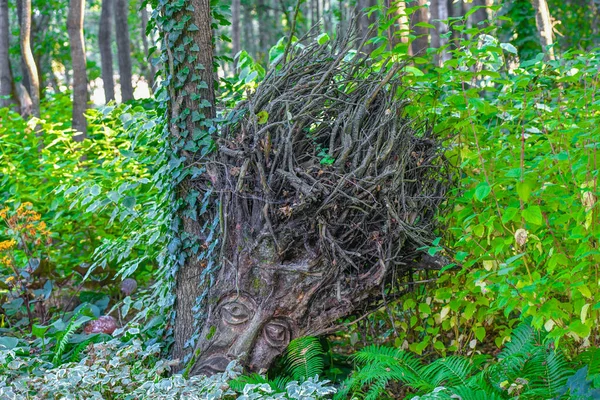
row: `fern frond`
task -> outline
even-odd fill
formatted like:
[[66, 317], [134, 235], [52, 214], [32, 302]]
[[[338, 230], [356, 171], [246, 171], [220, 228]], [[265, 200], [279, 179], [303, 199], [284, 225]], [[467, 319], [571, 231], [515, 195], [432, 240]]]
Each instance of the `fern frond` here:
[[62, 360], [62, 355], [63, 355], [67, 345], [72, 336], [78, 328], [91, 319], [91, 318], [87, 316], [83, 316], [79, 317], [85, 308], [82, 308], [72, 316], [66, 329], [57, 335], [57, 343], [55, 347], [54, 356], [52, 361], [55, 366], [58, 366]]
[[500, 360], [516, 356], [527, 356], [535, 351], [536, 346], [541, 346], [543, 341], [541, 334], [534, 329], [527, 321], [517, 326], [513, 331], [510, 338], [510, 341], [505, 344], [503, 350], [499, 353], [498, 358]]
[[294, 380], [302, 380], [317, 375], [321, 375], [324, 369], [324, 350], [318, 338], [312, 337], [301, 337], [291, 341], [284, 356], [285, 374], [289, 376]]
[[592, 348], [585, 351], [578, 356], [574, 361], [580, 366], [584, 365], [588, 365], [588, 376], [594, 375], [596, 374], [600, 374], [600, 348]]
[[575, 373], [570, 367], [568, 362], [562, 353], [549, 348], [542, 351], [537, 352], [535, 356], [527, 362], [523, 369], [523, 373], [522, 377], [528, 381], [527, 390], [521, 394], [523, 398], [553, 398], [557, 396], [566, 383], [568, 378]]
[[419, 386], [424, 383], [421, 378], [423, 366], [419, 360], [412, 354], [398, 349], [384, 346], [371, 345], [356, 353], [353, 358], [357, 364], [362, 365], [377, 364], [383, 369], [389, 369], [392, 373], [396, 375], [395, 379], [412, 386]]
[[449, 357], [438, 359], [433, 362], [423, 370], [424, 379], [435, 387], [442, 386], [467, 386], [469, 378], [472, 376], [475, 371], [475, 367], [471, 360], [467, 358], [456, 356], [449, 356]]

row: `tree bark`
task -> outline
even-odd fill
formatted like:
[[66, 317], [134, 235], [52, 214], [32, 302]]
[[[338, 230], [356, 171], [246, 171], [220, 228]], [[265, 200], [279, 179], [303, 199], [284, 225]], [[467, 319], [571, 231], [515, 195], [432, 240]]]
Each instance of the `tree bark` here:
[[[409, 33], [408, 18], [406, 14], [406, 2], [403, 0], [398, 1], [392, 0], [388, 0], [386, 5], [396, 16], [396, 22], [389, 28], [390, 43], [393, 48], [400, 43], [408, 43], [409, 39]], [[410, 47], [407, 50], [408, 54], [411, 54]]]
[[29, 95], [32, 101], [31, 114], [36, 117], [40, 117], [40, 91], [37, 67], [32, 53], [30, 40], [32, 11], [31, 0], [20, 0], [22, 9], [20, 40], [22, 58], [25, 66], [26, 72], [30, 85]]
[[549, 11], [548, 5], [546, 0], [531, 0], [536, 13], [536, 23], [540, 39], [540, 43], [548, 59], [554, 59], [554, 52], [552, 47], [553, 43], [553, 28]]
[[[377, 21], [377, 12], [372, 12], [369, 14], [366, 10], [372, 7], [377, 4], [377, 0], [358, 0], [358, 6], [356, 10], [358, 14], [358, 20], [360, 40], [366, 38], [370, 33], [370, 26]], [[374, 47], [370, 44], [365, 46], [365, 51], [370, 52]]]
[[[210, 0], [189, 0], [194, 12], [183, 10], [173, 17], [177, 20], [189, 17], [189, 23], [195, 24], [198, 29], [186, 33], [196, 48], [188, 48], [179, 56], [175, 49], [179, 46], [184, 46], [182, 37], [171, 40], [169, 35], [163, 45], [169, 57], [169, 68], [174, 75], [187, 69], [198, 75], [199, 80], [191, 79], [191, 72], [184, 85], [178, 85], [173, 78], [169, 89], [171, 101], [169, 113], [173, 122], [171, 128], [171, 138], [175, 142], [181, 139], [183, 135], [190, 137], [206, 130], [206, 120], [197, 120], [196, 113], [210, 119], [216, 115], [215, 104], [213, 61], [213, 35], [211, 24]], [[197, 328], [194, 308], [197, 299], [204, 289], [201, 285], [201, 272], [205, 266], [200, 258], [192, 254], [190, 248], [205, 243], [203, 225], [205, 221], [200, 221], [195, 217], [181, 215], [179, 229], [183, 230], [183, 237], [187, 237], [187, 241], [183, 240], [183, 251], [190, 252], [176, 273], [176, 293], [173, 357], [185, 363], [194, 347], [190, 340]], [[181, 183], [177, 190], [180, 199], [185, 200], [193, 190], [191, 179], [187, 178]], [[184, 156], [188, 165], [194, 162], [193, 155], [183, 150], [176, 150], [182, 152], [176, 156]]]
[[416, 24], [429, 22], [428, 9], [424, 6], [427, 4], [427, 0], [415, 0], [409, 6], [419, 6], [419, 9], [414, 12], [411, 16], [410, 23], [410, 28], [416, 37], [411, 44], [411, 53], [414, 55], [422, 56], [427, 50], [429, 43], [428, 35], [429, 31], [426, 27], [416, 26]]
[[128, 0], [115, 0], [115, 18], [116, 38], [118, 54], [119, 76], [119, 80], [121, 88], [121, 98], [124, 103], [133, 99], [132, 74], [131, 49], [128, 21]]
[[146, 2], [142, 0], [141, 9], [141, 24], [142, 22], [141, 30], [141, 34], [142, 44], [144, 49], [145, 59], [147, 67], [143, 68], [146, 72], [146, 76], [147, 82], [151, 92], [154, 85], [154, 80], [156, 73], [156, 69], [150, 58], [149, 47], [147, 35], [148, 20], [148, 12], [146, 6]]
[[111, 44], [113, 17], [113, 4], [114, 0], [102, 0], [101, 13], [99, 21], [99, 27], [98, 38], [101, 63], [101, 73], [105, 98], [105, 104], [115, 99], [114, 82], [113, 59]]
[[[476, 27], [482, 22], [490, 18], [488, 13], [488, 9], [484, 8], [480, 8], [469, 16], [468, 21], [468, 25], [471, 27]], [[472, 7], [483, 6], [489, 6], [490, 0], [473, 0], [473, 2], [469, 4], [470, 3], [464, 3], [466, 7], [466, 11], [470, 10]]]
[[241, 48], [240, 45], [240, 9], [241, 7], [240, 0], [232, 0], [231, 13], [232, 11], [232, 47], [233, 57], [235, 57], [239, 52]]
[[252, 11], [252, 7], [246, 5], [242, 5], [242, 12], [243, 22], [242, 37], [244, 45], [244, 48], [248, 53], [254, 57], [256, 56], [255, 37], [253, 22]]
[[70, 42], [70, 49], [73, 73], [73, 97], [72, 120], [72, 126], [75, 131], [74, 140], [78, 141], [82, 141], [86, 138], [87, 126], [87, 122], [84, 114], [87, 108], [87, 101], [88, 97], [85, 46], [83, 32], [83, 27], [85, 4], [85, 0], [70, 0], [67, 24]]
[[[449, 15], [448, 4], [447, 0], [433, 0], [430, 2], [431, 12], [431, 19], [436, 28], [431, 33], [431, 47], [439, 49], [446, 45], [448, 43], [448, 39], [444, 36], [448, 31], [447, 25], [441, 21], [448, 19]], [[442, 50], [434, 56], [434, 61], [436, 65], [441, 66], [445, 61], [449, 59], [449, 55], [446, 50]]]
[[10, 45], [9, 40], [9, 30], [8, 0], [0, 0], [0, 108], [5, 107], [9, 107], [13, 102], [11, 98], [13, 81], [11, 72], [9, 54], [9, 49]]

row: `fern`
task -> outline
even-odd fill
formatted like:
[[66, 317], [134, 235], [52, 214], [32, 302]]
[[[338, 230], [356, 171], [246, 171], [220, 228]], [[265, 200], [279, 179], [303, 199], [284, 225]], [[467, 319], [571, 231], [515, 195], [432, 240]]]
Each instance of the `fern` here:
[[467, 386], [469, 377], [474, 373], [474, 365], [472, 364], [470, 359], [456, 356], [449, 356], [451, 357], [437, 359], [423, 370], [424, 377], [430, 385], [436, 386], [447, 386], [451, 387], [464, 385]]
[[284, 368], [281, 374], [272, 380], [258, 374], [243, 375], [231, 381], [230, 387], [236, 391], [241, 392], [246, 384], [267, 384], [276, 392], [285, 392], [286, 385], [293, 380], [300, 381], [322, 374], [324, 367], [324, 359], [325, 353], [318, 338], [312, 337], [303, 337], [292, 340], [283, 356], [283, 362]]
[[522, 393], [522, 398], [550, 398], [555, 397], [566, 383], [568, 378], [575, 372], [570, 368], [566, 359], [561, 352], [548, 348], [542, 348], [536, 352], [535, 356], [528, 361], [522, 371], [522, 377], [528, 381], [527, 390]]
[[85, 308], [82, 308], [72, 316], [66, 329], [61, 332], [57, 335], [57, 341], [52, 362], [56, 367], [60, 364], [67, 345], [72, 336], [78, 328], [86, 322], [92, 319], [87, 316], [80, 316]]
[[318, 338], [312, 337], [301, 337], [291, 341], [284, 356], [285, 374], [295, 380], [302, 380], [322, 374], [324, 367], [324, 351]]

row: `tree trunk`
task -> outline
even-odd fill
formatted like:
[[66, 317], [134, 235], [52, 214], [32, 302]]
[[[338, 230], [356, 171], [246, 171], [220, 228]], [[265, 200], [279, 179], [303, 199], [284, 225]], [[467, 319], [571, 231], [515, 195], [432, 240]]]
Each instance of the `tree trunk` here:
[[258, 21], [258, 32], [259, 36], [258, 45], [258, 59], [264, 62], [268, 62], [269, 38], [269, 32], [272, 28], [268, 9], [265, 3], [266, 0], [256, 0], [256, 10]]
[[75, 131], [74, 139], [77, 141], [82, 141], [86, 138], [87, 126], [87, 122], [84, 114], [87, 108], [87, 101], [88, 97], [85, 46], [83, 32], [83, 26], [85, 6], [85, 0], [70, 0], [67, 24], [70, 43], [70, 49], [73, 73], [73, 97], [72, 120], [72, 126]]
[[240, 45], [240, 6], [241, 8], [240, 0], [232, 0], [231, 13], [232, 11], [232, 46], [233, 58], [239, 53], [241, 48]]
[[31, 0], [20, 0], [21, 2], [22, 11], [20, 39], [21, 53], [30, 85], [29, 95], [32, 103], [31, 114], [36, 117], [40, 117], [40, 91], [37, 67], [33, 55], [31, 48], [30, 36], [31, 32], [31, 21], [32, 13]]
[[536, 13], [536, 23], [540, 39], [540, 43], [548, 59], [554, 59], [554, 52], [552, 47], [553, 41], [553, 28], [549, 11], [548, 5], [546, 0], [531, 0]]
[[[401, 43], [408, 43], [409, 39], [409, 33], [408, 18], [406, 14], [406, 4], [404, 0], [399, 1], [391, 0], [387, 0], [387, 7], [397, 16], [396, 22], [389, 28], [390, 43], [392, 48]], [[408, 54], [411, 54], [410, 47], [407, 50]]]
[[320, 19], [319, 0], [312, 0], [311, 9], [311, 26], [315, 26], [319, 24]]
[[[480, 8], [468, 17], [468, 23], [469, 27], [477, 27], [482, 22], [489, 19], [490, 17], [488, 13], [488, 9], [484, 8]], [[490, 0], [473, 0], [473, 2], [469, 4], [470, 3], [464, 3], [467, 7], [466, 11], [470, 10], [472, 7], [483, 6], [488, 6], [492, 5]]]
[[[377, 0], [358, 0], [358, 6], [356, 10], [358, 14], [359, 35], [361, 40], [372, 34], [369, 27], [377, 21], [377, 12], [367, 12], [367, 8], [368, 9], [377, 4]], [[365, 51], [369, 52], [373, 49], [373, 45], [370, 44], [365, 46]]]
[[425, 27], [420, 26], [416, 26], [416, 24], [429, 22], [428, 9], [424, 6], [427, 4], [427, 0], [415, 0], [409, 6], [419, 6], [419, 9], [414, 12], [411, 16], [410, 23], [411, 32], [413, 32], [416, 37], [411, 44], [411, 53], [420, 56], [424, 55], [428, 47], [429, 43], [428, 34], [429, 30]]
[[99, 21], [99, 27], [98, 38], [101, 63], [101, 72], [105, 97], [105, 104], [115, 99], [114, 84], [113, 58], [111, 44], [112, 28], [113, 0], [102, 0], [101, 13]]
[[[431, 47], [439, 49], [447, 44], [448, 40], [445, 36], [448, 31], [447, 25], [441, 21], [448, 19], [449, 15], [448, 4], [447, 0], [432, 0], [430, 4], [431, 10], [431, 18], [432, 22], [436, 27], [431, 33]], [[449, 59], [449, 55], [446, 50], [442, 50], [434, 56], [434, 61], [436, 65], [441, 66], [443, 62]]]
[[145, 59], [145, 64], [146, 77], [151, 93], [154, 86], [154, 80], [156, 73], [156, 69], [150, 58], [149, 47], [147, 35], [148, 19], [148, 12], [146, 6], [146, 2], [142, 0], [141, 9], [141, 34], [142, 44], [144, 49]]
[[[215, 104], [213, 61], [213, 34], [211, 26], [210, 0], [190, 0], [189, 4], [193, 7], [193, 12], [185, 9], [177, 11], [173, 17], [176, 22], [189, 18], [189, 24], [193, 23], [198, 30], [187, 31], [185, 37], [192, 42], [184, 41], [184, 35], [179, 35], [173, 39], [172, 35], [166, 35], [163, 45], [169, 60], [167, 67], [172, 75], [184, 74], [188, 77], [183, 84], [179, 84], [176, 79], [170, 79], [169, 94], [171, 102], [169, 111], [172, 123], [171, 128], [171, 139], [176, 144], [184, 137], [195, 137], [206, 132], [208, 121], [216, 115]], [[197, 329], [196, 325], [198, 312], [194, 310], [196, 300], [205, 289], [201, 284], [201, 271], [208, 266], [191, 250], [205, 243], [204, 236], [206, 230], [203, 226], [206, 220], [200, 221], [196, 209], [183, 211], [178, 228], [182, 230], [182, 254], [189, 253], [179, 268], [175, 277], [176, 282], [175, 295], [176, 293], [173, 357], [186, 363], [194, 346], [192, 338]], [[193, 196], [193, 188], [191, 178], [187, 178], [179, 186], [177, 191], [184, 204], [189, 196]], [[176, 157], [187, 156], [186, 165], [195, 163], [194, 155], [180, 149]]]
[[242, 5], [243, 27], [243, 32], [242, 30], [243, 38], [244, 48], [252, 57], [256, 58], [257, 49], [256, 44], [255, 32], [253, 24], [254, 20], [252, 16], [252, 7], [248, 5]]
[[128, 0], [115, 0], [115, 21], [119, 71], [119, 80], [121, 88], [121, 97], [123, 103], [133, 99], [132, 74], [131, 49], [128, 22]]
[[9, 30], [8, 0], [0, 0], [0, 108], [9, 107], [13, 102], [11, 98], [13, 81], [11, 71], [10, 65], [9, 50], [10, 46], [9, 39]]

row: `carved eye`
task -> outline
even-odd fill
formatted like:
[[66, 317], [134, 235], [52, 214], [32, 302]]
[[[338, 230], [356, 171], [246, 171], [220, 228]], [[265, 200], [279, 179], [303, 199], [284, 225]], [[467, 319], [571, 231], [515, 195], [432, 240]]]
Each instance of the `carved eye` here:
[[282, 321], [270, 321], [265, 325], [264, 330], [264, 335], [265, 339], [271, 346], [276, 347], [282, 347], [286, 346], [289, 342], [290, 338], [290, 330], [289, 326], [286, 322]]
[[221, 311], [223, 319], [226, 323], [233, 325], [237, 325], [242, 324], [248, 321], [251, 316], [251, 312], [249, 308], [245, 305], [241, 303], [237, 302], [232, 302], [226, 304], [222, 306]]

